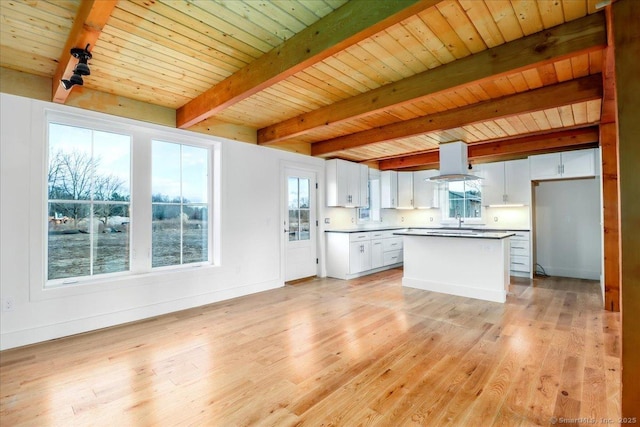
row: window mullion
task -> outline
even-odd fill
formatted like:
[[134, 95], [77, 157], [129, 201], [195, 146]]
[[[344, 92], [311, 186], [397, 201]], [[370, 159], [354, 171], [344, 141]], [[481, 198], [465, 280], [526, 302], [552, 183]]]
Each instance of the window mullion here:
[[183, 186], [184, 182], [183, 171], [183, 145], [180, 145], [180, 207], [180, 214], [179, 218], [180, 230], [180, 265], [184, 264], [184, 241], [183, 243], [184, 235], [183, 221], [184, 207]]

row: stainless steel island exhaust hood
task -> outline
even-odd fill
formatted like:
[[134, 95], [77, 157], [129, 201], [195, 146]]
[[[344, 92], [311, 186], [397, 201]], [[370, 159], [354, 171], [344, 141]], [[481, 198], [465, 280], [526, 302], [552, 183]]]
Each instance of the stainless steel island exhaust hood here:
[[461, 141], [440, 144], [439, 151], [440, 174], [427, 179], [433, 181], [448, 182], [453, 181], [465, 181], [481, 179], [483, 178], [468, 173], [468, 151], [467, 144]]

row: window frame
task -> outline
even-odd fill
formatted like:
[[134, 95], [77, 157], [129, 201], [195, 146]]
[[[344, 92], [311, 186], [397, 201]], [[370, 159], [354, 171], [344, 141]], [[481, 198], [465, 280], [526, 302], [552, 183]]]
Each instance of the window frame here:
[[[458, 218], [449, 216], [449, 182], [440, 183], [441, 187], [440, 191], [441, 197], [441, 224], [449, 225], [453, 224], [458, 225]], [[463, 224], [481, 225], [485, 223], [484, 218], [485, 212], [482, 200], [483, 195], [482, 186], [482, 179], [478, 179], [480, 191], [480, 213], [478, 217], [462, 217]], [[467, 201], [466, 194], [463, 200]]]
[[[190, 132], [84, 110], [77, 112], [74, 108], [53, 106], [55, 107], [32, 108], [30, 155], [32, 159], [30, 166], [30, 189], [29, 202], [31, 206], [29, 220], [32, 227], [29, 233], [29, 299], [33, 301], [59, 298], [158, 283], [171, 280], [174, 273], [191, 274], [201, 274], [202, 270], [221, 266], [221, 188], [222, 166], [221, 160], [222, 144], [217, 140], [204, 138]], [[59, 279], [47, 280], [48, 189], [49, 146], [48, 139], [48, 128], [50, 122], [131, 136], [130, 213], [130, 262], [128, 271], [66, 278], [64, 285]], [[208, 149], [209, 176], [208, 181], [208, 263], [192, 263], [166, 267], [159, 271], [151, 268], [151, 139], [161, 139]]]
[[[92, 132], [104, 132], [127, 136], [129, 140], [129, 200], [127, 204], [130, 212], [133, 206], [132, 176], [133, 164], [133, 134], [130, 130], [117, 128], [103, 121], [86, 120], [82, 118], [67, 116], [63, 114], [50, 112], [46, 114], [45, 125], [45, 151], [44, 155], [45, 159], [44, 173], [45, 179], [45, 210], [44, 253], [43, 261], [44, 265], [44, 288], [53, 288], [90, 282], [99, 279], [108, 279], [116, 277], [129, 275], [131, 271], [132, 251], [132, 233], [133, 223], [130, 218], [129, 241], [128, 270], [109, 273], [90, 274], [81, 276], [71, 276], [62, 278], [50, 279], [48, 275], [49, 259], [49, 250], [48, 215], [50, 202], [48, 188], [48, 174], [50, 158], [50, 124], [54, 124], [90, 130]], [[71, 203], [89, 206], [91, 213], [96, 203], [92, 196], [86, 200], [69, 200], [61, 199], [59, 203]], [[88, 234], [90, 238], [89, 251], [93, 257], [93, 241], [94, 235], [93, 231]], [[91, 222], [91, 229], [95, 228]], [[91, 158], [93, 159], [93, 148]], [[90, 265], [94, 264], [90, 260]]]
[[[179, 145], [181, 149], [181, 163], [182, 161], [182, 146], [187, 146], [199, 148], [204, 148], [208, 150], [207, 163], [208, 178], [207, 199], [206, 205], [207, 207], [207, 225], [208, 229], [207, 242], [207, 260], [189, 263], [184, 263], [182, 249], [180, 257], [181, 261], [180, 264], [153, 267], [153, 238], [151, 239], [150, 246], [151, 255], [150, 260], [150, 267], [152, 271], [163, 271], [184, 268], [208, 266], [213, 264], [213, 254], [212, 247], [213, 237], [212, 233], [213, 217], [212, 219], [213, 211], [212, 207], [213, 199], [212, 189], [213, 185], [211, 181], [213, 174], [212, 168], [213, 166], [213, 157], [210, 149], [199, 144], [195, 144], [186, 142], [179, 142], [175, 140], [175, 137], [170, 139], [164, 138], [152, 137], [150, 142], [151, 144], [151, 155], [154, 141]], [[153, 191], [148, 200], [151, 207], [150, 225], [152, 226], [153, 204], [159, 204], [152, 201]], [[152, 173], [153, 167], [152, 164], [150, 170], [151, 175], [149, 179], [151, 187], [153, 183]], [[199, 205], [204, 205], [204, 203], [196, 203], [192, 202], [185, 204]], [[181, 192], [183, 183], [181, 180], [180, 184]], [[185, 205], [182, 201], [180, 203], [181, 207]]]

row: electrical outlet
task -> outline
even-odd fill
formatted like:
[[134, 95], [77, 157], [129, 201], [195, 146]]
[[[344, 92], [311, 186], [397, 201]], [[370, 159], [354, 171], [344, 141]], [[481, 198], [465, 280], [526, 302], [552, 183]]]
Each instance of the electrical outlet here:
[[325, 218], [324, 221], [325, 224], [330, 224], [330, 218]]
[[13, 311], [15, 303], [12, 297], [7, 297], [2, 300], [2, 311], [8, 312], [9, 311]]

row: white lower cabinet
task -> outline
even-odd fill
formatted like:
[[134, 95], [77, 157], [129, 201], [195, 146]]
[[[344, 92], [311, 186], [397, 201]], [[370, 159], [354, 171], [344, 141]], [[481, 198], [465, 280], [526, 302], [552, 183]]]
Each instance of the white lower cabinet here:
[[372, 262], [371, 255], [371, 243], [370, 239], [365, 241], [355, 241], [350, 243], [349, 256], [349, 274], [355, 274], [371, 269]]
[[384, 265], [383, 248], [383, 239], [371, 239], [371, 268], [373, 269], [382, 267]]
[[350, 279], [401, 265], [403, 259], [402, 242], [402, 237], [393, 235], [394, 230], [355, 232], [325, 232], [327, 240], [327, 276], [342, 279]]
[[531, 264], [530, 231], [513, 231], [517, 235], [510, 237], [510, 259], [511, 257], [510, 266], [511, 274], [517, 276], [532, 277], [531, 272], [532, 271]]

